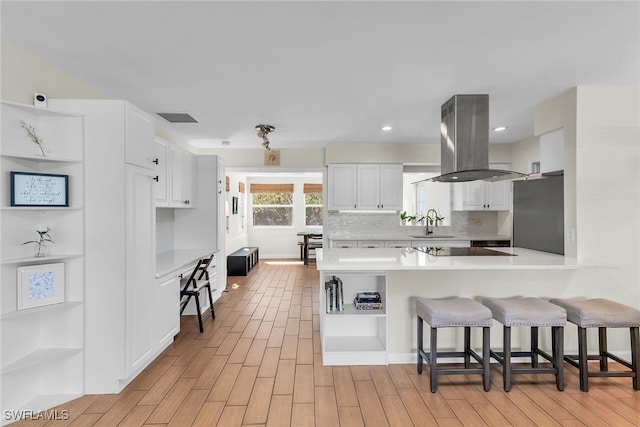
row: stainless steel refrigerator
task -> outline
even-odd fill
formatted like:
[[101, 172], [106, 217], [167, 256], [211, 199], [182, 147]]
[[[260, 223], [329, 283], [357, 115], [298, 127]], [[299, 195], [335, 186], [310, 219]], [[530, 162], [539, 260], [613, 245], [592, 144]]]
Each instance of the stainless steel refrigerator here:
[[513, 246], [560, 254], [564, 254], [564, 201], [563, 176], [551, 176], [545, 178], [513, 182]]

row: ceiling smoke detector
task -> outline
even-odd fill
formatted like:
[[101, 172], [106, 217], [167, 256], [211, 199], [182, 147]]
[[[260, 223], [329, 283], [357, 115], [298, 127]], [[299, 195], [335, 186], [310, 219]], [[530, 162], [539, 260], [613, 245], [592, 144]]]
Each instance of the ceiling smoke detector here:
[[265, 124], [259, 124], [255, 126], [255, 127], [258, 137], [259, 137], [263, 140], [262, 144], [266, 151], [271, 151], [271, 148], [269, 146], [268, 134], [274, 131], [275, 127], [271, 125]]

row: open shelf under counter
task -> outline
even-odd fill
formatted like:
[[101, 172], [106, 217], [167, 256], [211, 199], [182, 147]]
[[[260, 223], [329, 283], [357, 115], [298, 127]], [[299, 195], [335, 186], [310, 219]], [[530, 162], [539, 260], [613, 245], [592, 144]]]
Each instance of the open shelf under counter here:
[[39, 365], [50, 362], [56, 359], [63, 359], [83, 351], [83, 349], [71, 347], [72, 348], [41, 348], [28, 354], [21, 358], [4, 366], [0, 369], [0, 373], [4, 374]]
[[338, 365], [387, 365], [386, 349], [379, 337], [371, 336], [334, 336], [332, 337], [325, 337], [325, 349], [323, 353], [323, 363], [325, 366]]
[[386, 311], [384, 308], [380, 309], [358, 309], [352, 304], [344, 304], [342, 311], [331, 311], [326, 313], [327, 316], [386, 316]]

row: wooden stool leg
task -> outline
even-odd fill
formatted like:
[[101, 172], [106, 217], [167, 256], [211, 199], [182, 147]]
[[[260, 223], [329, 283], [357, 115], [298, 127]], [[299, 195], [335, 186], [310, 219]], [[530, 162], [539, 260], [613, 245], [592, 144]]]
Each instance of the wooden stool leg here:
[[607, 331], [606, 327], [599, 327], [599, 353], [600, 371], [608, 371], [608, 367], [607, 346]]
[[552, 344], [553, 350], [552, 350], [555, 368], [556, 368], [556, 381], [557, 389], [561, 392], [564, 388], [564, 328], [556, 326], [557, 327], [552, 327]]
[[423, 350], [423, 320], [417, 315], [417, 370], [418, 374], [421, 374], [423, 369], [423, 359], [421, 353]]
[[587, 343], [587, 332], [586, 328], [578, 327], [578, 359], [580, 379], [580, 389], [585, 392], [589, 391], [588, 390], [588, 376]]
[[503, 385], [506, 392], [510, 391], [511, 387], [511, 328], [508, 326], [504, 326], [503, 339], [504, 362], [503, 365]]
[[430, 358], [429, 362], [430, 368], [430, 382], [431, 392], [435, 394], [437, 387], [437, 328], [431, 327], [430, 346]]
[[634, 373], [633, 380], [633, 386], [634, 390], [640, 390], [640, 336], [639, 327], [630, 327], [631, 343], [631, 369]]
[[531, 327], [531, 367], [533, 368], [537, 368], [538, 366], [538, 356], [537, 352], [538, 346], [538, 338], [539, 336], [538, 327]]
[[490, 327], [483, 327], [483, 351], [482, 355], [483, 365], [483, 385], [484, 391], [490, 391]]
[[470, 352], [471, 348], [470, 339], [470, 327], [464, 327], [464, 366], [466, 369], [470, 368]]

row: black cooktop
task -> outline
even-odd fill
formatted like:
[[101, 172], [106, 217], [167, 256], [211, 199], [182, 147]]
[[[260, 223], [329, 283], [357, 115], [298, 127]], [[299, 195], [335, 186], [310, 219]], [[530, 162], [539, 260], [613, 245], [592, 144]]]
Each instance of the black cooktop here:
[[515, 256], [517, 255], [480, 247], [417, 247], [416, 249], [427, 254], [437, 256]]

